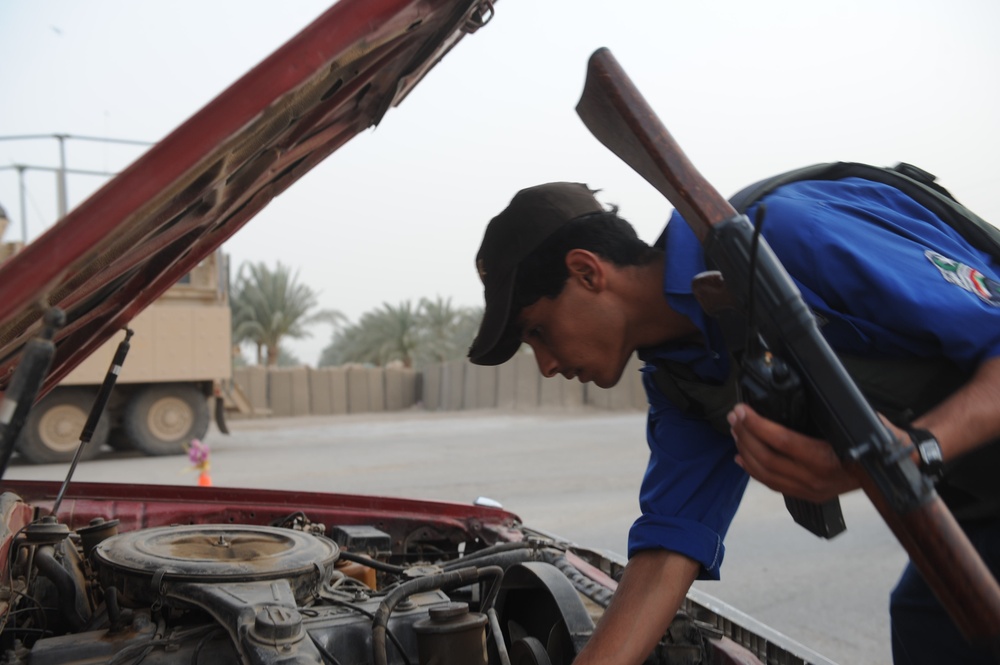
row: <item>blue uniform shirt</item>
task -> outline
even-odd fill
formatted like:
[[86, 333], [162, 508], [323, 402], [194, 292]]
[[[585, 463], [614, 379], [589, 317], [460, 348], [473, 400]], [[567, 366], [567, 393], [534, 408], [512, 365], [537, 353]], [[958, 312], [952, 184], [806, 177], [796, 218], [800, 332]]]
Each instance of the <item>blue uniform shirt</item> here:
[[[793, 279], [820, 323], [822, 334], [834, 349], [860, 355], [899, 357], [947, 357], [969, 372], [985, 360], [1000, 356], [1000, 265], [988, 255], [969, 246], [959, 233], [894, 188], [851, 177], [840, 181], [809, 181], [785, 185], [767, 196], [763, 235]], [[724, 552], [723, 540], [747, 483], [747, 475], [732, 461], [737, 451], [731, 437], [717, 432], [705, 421], [683, 412], [663, 396], [652, 379], [651, 357], [685, 362], [703, 378], [723, 382], [729, 373], [729, 361], [718, 324], [703, 314], [691, 291], [691, 279], [706, 268], [700, 245], [684, 220], [675, 213], [666, 227], [664, 294], [671, 307], [692, 319], [706, 340], [699, 346], [672, 344], [639, 351], [646, 363], [643, 379], [649, 402], [647, 437], [651, 454], [640, 492], [641, 515], [629, 532], [629, 556], [643, 549], [669, 549], [702, 563], [700, 579], [718, 579]]]

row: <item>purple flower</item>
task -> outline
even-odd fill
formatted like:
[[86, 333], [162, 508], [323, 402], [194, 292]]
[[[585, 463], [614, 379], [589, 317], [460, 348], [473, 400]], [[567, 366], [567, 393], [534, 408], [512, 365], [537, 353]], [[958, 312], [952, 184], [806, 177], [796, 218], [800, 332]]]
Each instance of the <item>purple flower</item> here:
[[207, 463], [209, 455], [209, 447], [198, 439], [192, 439], [188, 451], [188, 456], [193, 465], [199, 466]]

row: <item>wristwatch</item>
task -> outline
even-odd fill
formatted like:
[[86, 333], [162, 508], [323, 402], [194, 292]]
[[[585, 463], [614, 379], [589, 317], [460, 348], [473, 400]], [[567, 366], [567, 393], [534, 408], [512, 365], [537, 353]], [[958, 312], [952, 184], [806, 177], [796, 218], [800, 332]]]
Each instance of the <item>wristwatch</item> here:
[[923, 473], [937, 481], [943, 477], [944, 469], [944, 462], [940, 444], [932, 433], [924, 429], [914, 428], [907, 430], [912, 442], [916, 448], [920, 460], [919, 467]]

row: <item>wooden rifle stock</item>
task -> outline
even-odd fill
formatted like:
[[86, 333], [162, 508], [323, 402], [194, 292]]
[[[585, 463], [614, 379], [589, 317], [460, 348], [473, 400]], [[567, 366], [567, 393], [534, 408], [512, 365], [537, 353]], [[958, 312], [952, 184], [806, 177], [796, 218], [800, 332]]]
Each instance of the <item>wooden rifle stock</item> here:
[[[760, 256], [756, 257], [758, 266], [753, 278], [762, 335], [771, 348], [781, 349], [799, 370], [817, 407], [812, 412], [824, 436], [858, 477], [862, 487], [963, 634], [974, 643], [987, 644], [1000, 655], [1000, 587], [928, 480], [924, 479], [902, 445], [886, 429], [856, 387], [818, 331], [796, 288], [762, 238]], [[716, 260], [735, 299], [745, 307], [750, 276], [746, 266], [749, 224], [693, 166], [608, 49], [601, 48], [590, 57], [586, 83], [576, 111], [592, 134], [668, 199], [692, 229], [707, 252]]]

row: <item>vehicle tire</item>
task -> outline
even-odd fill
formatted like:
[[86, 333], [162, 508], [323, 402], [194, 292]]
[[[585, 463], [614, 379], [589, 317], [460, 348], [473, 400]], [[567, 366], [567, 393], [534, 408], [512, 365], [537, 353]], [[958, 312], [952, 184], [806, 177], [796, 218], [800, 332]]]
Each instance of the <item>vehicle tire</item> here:
[[149, 386], [136, 392], [127, 404], [124, 411], [123, 426], [126, 435], [135, 449], [145, 454], [154, 456], [184, 454], [186, 445], [193, 439], [203, 438], [208, 428], [210, 416], [206, 396], [193, 386], [184, 384], [170, 384]]
[[120, 452], [125, 452], [134, 450], [133, 444], [122, 426], [112, 427], [109, 434], [107, 444], [113, 449]]
[[[30, 462], [38, 464], [70, 462], [74, 456], [97, 392], [85, 388], [62, 388], [56, 387], [32, 408], [15, 445], [19, 453]], [[99, 421], [80, 459], [85, 460], [95, 457], [107, 440], [109, 431], [109, 419], [105, 413]]]

